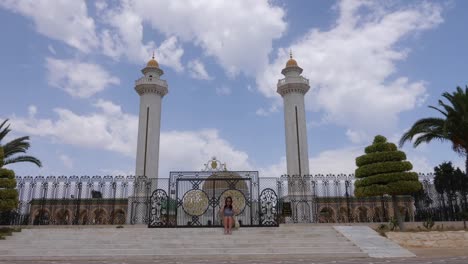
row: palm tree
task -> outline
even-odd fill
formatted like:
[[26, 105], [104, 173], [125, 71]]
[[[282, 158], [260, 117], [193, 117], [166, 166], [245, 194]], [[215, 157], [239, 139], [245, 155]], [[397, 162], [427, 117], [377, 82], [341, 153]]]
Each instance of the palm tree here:
[[465, 157], [465, 173], [468, 173], [468, 85], [464, 90], [458, 86], [456, 91], [452, 93], [445, 92], [441, 95], [449, 102], [447, 104], [440, 100], [438, 102], [440, 108], [432, 106], [428, 106], [437, 111], [443, 115], [443, 117], [436, 117], [424, 118], [416, 121], [410, 129], [402, 135], [399, 143], [401, 148], [406, 141], [412, 141], [414, 137], [415, 139], [412, 146], [416, 147], [423, 143], [428, 143], [434, 140], [438, 140], [444, 142], [451, 142], [453, 150], [459, 154]]
[[20, 137], [12, 140], [12, 141], [5, 143], [7, 144], [2, 144], [2, 141], [11, 130], [10, 125], [6, 125], [8, 119], [0, 124], [0, 147], [3, 147], [4, 153], [4, 165], [21, 162], [29, 162], [33, 163], [39, 167], [43, 166], [42, 165], [41, 161], [33, 156], [25, 155], [16, 155], [22, 153], [26, 153], [30, 146], [29, 140], [29, 136]]

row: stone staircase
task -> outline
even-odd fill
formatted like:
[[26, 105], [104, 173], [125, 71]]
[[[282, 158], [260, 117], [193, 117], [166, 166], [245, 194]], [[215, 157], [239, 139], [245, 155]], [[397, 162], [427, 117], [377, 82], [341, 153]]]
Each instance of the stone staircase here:
[[124, 228], [106, 227], [71, 227], [63, 228], [57, 227], [24, 229], [5, 240], [0, 240], [0, 259], [29, 259], [33, 260], [50, 259], [68, 259], [78, 258], [97, 259], [120, 258], [170, 258], [205, 259], [209, 258], [238, 259], [243, 257], [252, 258], [324, 258], [328, 257], [339, 258], [345, 258], [368, 257], [359, 248], [338, 232], [331, 226], [301, 225], [284, 225], [277, 228], [242, 228], [231, 235], [224, 235], [221, 228], [184, 228], [150, 229], [143, 227], [128, 226]]

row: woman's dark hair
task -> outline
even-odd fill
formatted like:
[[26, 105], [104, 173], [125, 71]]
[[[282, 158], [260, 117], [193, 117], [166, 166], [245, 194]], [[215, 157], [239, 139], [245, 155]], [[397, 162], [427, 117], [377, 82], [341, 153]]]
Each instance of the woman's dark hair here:
[[[232, 202], [232, 197], [229, 196], [225, 198], [224, 208], [228, 207], [228, 208], [232, 210], [233, 209]], [[231, 203], [229, 205], [227, 204], [228, 200], [229, 199]]]

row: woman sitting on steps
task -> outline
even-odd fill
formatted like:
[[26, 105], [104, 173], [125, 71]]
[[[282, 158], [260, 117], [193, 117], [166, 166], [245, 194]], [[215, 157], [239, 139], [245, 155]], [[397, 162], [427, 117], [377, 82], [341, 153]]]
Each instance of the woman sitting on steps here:
[[232, 198], [229, 196], [225, 198], [224, 208], [223, 206], [220, 211], [220, 212], [222, 216], [224, 228], [224, 234], [232, 234], [232, 227], [234, 224], [234, 217], [235, 211], [233, 207]]

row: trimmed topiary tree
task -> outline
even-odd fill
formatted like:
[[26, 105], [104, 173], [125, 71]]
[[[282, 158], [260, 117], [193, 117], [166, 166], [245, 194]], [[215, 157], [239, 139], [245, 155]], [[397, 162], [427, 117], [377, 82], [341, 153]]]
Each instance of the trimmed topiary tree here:
[[16, 189], [16, 181], [14, 171], [8, 169], [2, 168], [4, 164], [4, 152], [2, 147], [0, 147], [0, 215], [8, 215], [13, 210], [17, 208], [18, 204], [18, 193]]
[[398, 222], [400, 229], [403, 229], [403, 220], [398, 209], [397, 195], [408, 195], [416, 192], [422, 189], [422, 184], [419, 182], [417, 173], [409, 171], [414, 167], [409, 161], [406, 161], [406, 154], [398, 150], [395, 144], [387, 142], [387, 139], [383, 136], [379, 135], [374, 138], [373, 144], [365, 148], [365, 155], [356, 158], [356, 162], [357, 168], [354, 175], [357, 179], [355, 183], [355, 197], [366, 197], [388, 195], [392, 195], [394, 214]]

